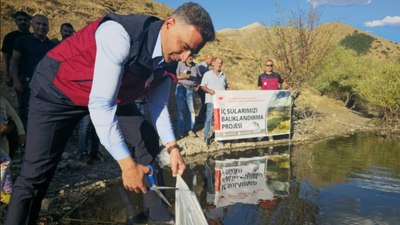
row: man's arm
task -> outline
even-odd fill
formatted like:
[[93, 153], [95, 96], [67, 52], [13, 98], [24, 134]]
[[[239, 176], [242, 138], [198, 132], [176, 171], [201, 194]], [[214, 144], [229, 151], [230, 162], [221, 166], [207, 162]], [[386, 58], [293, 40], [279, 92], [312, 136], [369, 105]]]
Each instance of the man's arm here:
[[206, 93], [213, 95], [215, 94], [215, 90], [211, 89], [207, 87], [208, 79], [209, 74], [207, 73], [205, 74], [204, 75], [202, 81], [200, 85], [200, 88]]
[[289, 90], [292, 94], [294, 90], [293, 89], [286, 81], [283, 81], [283, 83], [281, 85], [283, 88]]
[[13, 50], [12, 59], [11, 57], [10, 64], [10, 74], [13, 80], [13, 85], [16, 91], [18, 92], [22, 92], [23, 90], [23, 88], [18, 76], [18, 67], [21, 56], [21, 54], [19, 51]]
[[177, 79], [180, 80], [185, 80], [190, 78], [191, 76], [188, 74], [184, 72], [187, 72], [182, 69], [183, 65], [183, 63], [181, 62], [179, 62], [176, 70]]
[[3, 60], [2, 67], [3, 74], [2, 81], [5, 85], [6, 84], [10, 82], [11, 78], [9, 74], [9, 58], [8, 60], [9, 55], [8, 53], [2, 52], [2, 62]]
[[145, 175], [150, 170], [145, 166], [135, 162], [131, 155], [122, 135], [122, 133], [119, 127], [118, 120], [115, 114], [117, 109], [116, 98], [122, 76], [123, 66], [129, 54], [130, 44], [130, 37], [121, 25], [113, 21], [108, 21], [99, 26], [95, 34], [96, 44], [96, 57], [95, 61], [93, 83], [89, 101], [89, 110], [92, 121], [101, 142], [110, 153], [117, 161], [122, 171], [122, 176], [124, 187], [129, 190], [133, 191], [146, 193], [147, 189], [142, 181]]
[[180, 154], [180, 150], [178, 146], [173, 132], [173, 128], [171, 122], [168, 109], [168, 104], [170, 85], [171, 81], [172, 80], [168, 79], [158, 86], [152, 89], [149, 93], [149, 112], [150, 110], [153, 125], [156, 129], [160, 137], [162, 142], [167, 149], [169, 149], [170, 157], [170, 162], [173, 176], [176, 176], [177, 174], [182, 175], [186, 167]]
[[258, 84], [258, 89], [261, 90], [262, 81], [261, 80], [261, 76], [263, 75], [259, 75], [258, 80], [257, 84], [258, 82], [257, 86]]

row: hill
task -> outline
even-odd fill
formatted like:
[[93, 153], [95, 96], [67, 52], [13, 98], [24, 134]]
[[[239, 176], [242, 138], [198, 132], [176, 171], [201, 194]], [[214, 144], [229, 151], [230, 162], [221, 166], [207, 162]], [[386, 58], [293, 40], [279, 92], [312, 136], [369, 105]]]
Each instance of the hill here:
[[[73, 24], [77, 30], [94, 20], [105, 14], [112, 12], [123, 14], [135, 13], [153, 15], [161, 18], [165, 18], [174, 10], [162, 4], [151, 0], [128, 0], [124, 1], [120, 0], [111, 1], [97, 0], [80, 1], [68, 0], [51, 0], [53, 1], [41, 0], [28, 1], [22, 0], [2, 0], [2, 5], [0, 13], [1, 25], [1, 33], [0, 38], [3, 39], [4, 35], [10, 31], [16, 29], [11, 17], [12, 13], [19, 10], [24, 10], [33, 15], [39, 13], [49, 16], [50, 26], [49, 38], [60, 38], [59, 31], [59, 26], [65, 22], [69, 22]], [[216, 56], [221, 56], [224, 60], [224, 65], [223, 69], [228, 75], [229, 82], [237, 89], [255, 89], [257, 78], [264, 68], [259, 64], [269, 56], [263, 55], [262, 50], [268, 47], [263, 38], [267, 29], [273, 29], [260, 24], [256, 23], [239, 29], [227, 29], [217, 32], [217, 40], [213, 43], [207, 45], [196, 59], [199, 62], [205, 54], [210, 53]], [[379, 60], [387, 60], [392, 61], [397, 60], [400, 54], [400, 47], [399, 43], [394, 43], [379, 37], [373, 36], [374, 40], [371, 49], [367, 56]], [[333, 39], [338, 42], [343, 39], [346, 35], [352, 34], [356, 30], [361, 33], [366, 33], [350, 26], [339, 23], [327, 23], [320, 25], [319, 28], [334, 35]]]
[[48, 36], [51, 38], [60, 38], [59, 28], [62, 23], [69, 22], [74, 25], [76, 30], [80, 29], [90, 22], [95, 20], [104, 15], [113, 12], [123, 14], [132, 14], [130, 13], [144, 14], [165, 18], [174, 10], [160, 3], [150, 0], [116, 0], [112, 1], [96, 0], [77, 1], [73, 0], [35, 0], [31, 1], [19, 0], [1, 0], [1, 7], [0, 18], [2, 26], [1, 27], [1, 40], [3, 40], [4, 35], [15, 29], [15, 25], [11, 17], [13, 13], [19, 10], [23, 10], [32, 15], [37, 14], [42, 14], [48, 16], [50, 25], [50, 30]]
[[[396, 61], [400, 54], [400, 43], [393, 42], [345, 24], [344, 23], [333, 23], [324, 23], [318, 26], [318, 30], [331, 34], [334, 42], [338, 43], [342, 40], [347, 36], [355, 33], [364, 34], [370, 36], [373, 40], [370, 50], [366, 55], [366, 57], [370, 57], [376, 60], [383, 60]], [[238, 42], [252, 50], [259, 50], [264, 48], [267, 44], [264, 40], [265, 33], [274, 28], [262, 25], [258, 23], [254, 23], [239, 29], [225, 29], [220, 31], [219, 34], [224, 37], [230, 40]]]

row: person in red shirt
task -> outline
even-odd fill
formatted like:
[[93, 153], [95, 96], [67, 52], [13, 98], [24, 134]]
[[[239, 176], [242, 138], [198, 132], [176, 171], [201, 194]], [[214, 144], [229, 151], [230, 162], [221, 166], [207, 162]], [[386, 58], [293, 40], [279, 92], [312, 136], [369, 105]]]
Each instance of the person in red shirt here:
[[273, 67], [274, 65], [272, 60], [271, 59], [267, 59], [265, 63], [265, 65], [266, 69], [264, 73], [260, 74], [258, 80], [258, 88], [261, 90], [278, 90], [282, 88], [289, 89], [287, 90], [292, 91], [292, 88], [283, 80], [279, 74], [273, 71]]

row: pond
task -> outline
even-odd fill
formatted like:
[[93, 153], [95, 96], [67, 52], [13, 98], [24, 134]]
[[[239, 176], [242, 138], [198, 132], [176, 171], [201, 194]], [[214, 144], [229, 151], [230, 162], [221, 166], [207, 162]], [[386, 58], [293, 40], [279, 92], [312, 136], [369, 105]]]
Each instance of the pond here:
[[[364, 133], [350, 136], [321, 141], [307, 145], [278, 147], [243, 151], [211, 157], [206, 161], [190, 166], [183, 177], [187, 184], [196, 194], [210, 224], [238, 225], [255, 224], [398, 224], [400, 217], [400, 143], [395, 140]], [[72, 224], [100, 224], [98, 223], [123, 224], [128, 218], [142, 211], [140, 195], [126, 192], [118, 182], [106, 192], [100, 194], [78, 206], [65, 220]], [[175, 185], [175, 179], [169, 176], [170, 170], [164, 173], [167, 186]], [[175, 202], [173, 193], [166, 192], [166, 196], [171, 203]]]

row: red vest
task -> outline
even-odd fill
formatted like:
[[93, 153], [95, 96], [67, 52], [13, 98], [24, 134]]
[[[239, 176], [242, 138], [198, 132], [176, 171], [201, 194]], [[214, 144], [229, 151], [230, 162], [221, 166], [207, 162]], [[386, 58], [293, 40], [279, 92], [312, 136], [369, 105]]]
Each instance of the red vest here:
[[154, 71], [152, 69], [152, 59], [151, 57], [162, 22], [158, 18], [139, 15], [129, 15], [123, 16], [114, 14], [110, 14], [93, 22], [69, 38], [60, 43], [59, 45], [46, 54], [60, 63], [58, 70], [50, 73], [55, 73], [53, 80], [54, 85], [75, 104], [81, 106], [87, 106], [92, 85], [96, 52], [95, 33], [99, 25], [103, 22], [109, 20], [113, 20], [121, 24], [125, 29], [131, 38], [132, 47], [125, 67], [117, 100], [118, 104], [126, 104], [130, 103], [147, 92], [150, 86], [154, 86], [160, 83], [171, 75], [165, 68]]

